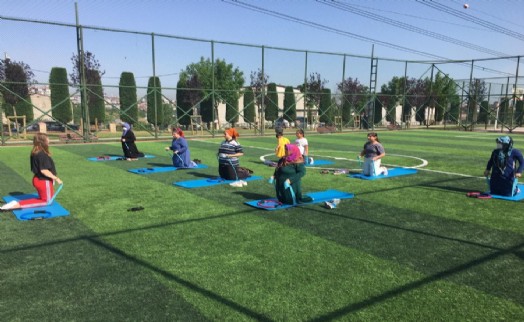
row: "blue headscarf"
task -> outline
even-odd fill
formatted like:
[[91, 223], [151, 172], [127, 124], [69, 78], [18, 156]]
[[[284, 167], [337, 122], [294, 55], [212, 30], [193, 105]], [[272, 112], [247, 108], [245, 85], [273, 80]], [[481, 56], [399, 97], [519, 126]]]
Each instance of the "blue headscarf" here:
[[131, 127], [129, 123], [125, 122], [122, 123], [123, 131], [122, 136], [125, 136], [127, 132], [128, 131], [132, 128]]
[[496, 142], [502, 144], [502, 148], [498, 152], [497, 161], [497, 166], [502, 170], [504, 169], [506, 165], [506, 161], [509, 155], [511, 154], [513, 145], [513, 141], [511, 137], [507, 136], [501, 136], [496, 139]]

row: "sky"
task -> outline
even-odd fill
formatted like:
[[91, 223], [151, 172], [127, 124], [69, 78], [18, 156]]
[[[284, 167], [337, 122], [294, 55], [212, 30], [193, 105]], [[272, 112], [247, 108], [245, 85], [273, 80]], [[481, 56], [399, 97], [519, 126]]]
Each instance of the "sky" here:
[[[494, 83], [505, 83], [517, 73], [524, 76], [523, 59], [518, 64], [515, 56], [524, 55], [524, 22], [521, 18], [523, 6], [521, 0], [470, 0], [467, 9], [464, 1], [446, 0], [190, 0], [0, 0], [0, 54], [25, 63], [31, 67], [38, 82], [47, 83], [52, 66], [64, 67], [71, 73], [71, 57], [77, 52], [75, 4], [79, 24], [83, 26], [84, 49], [93, 52], [105, 72], [102, 80], [105, 92], [116, 93], [120, 74], [125, 71], [134, 73], [138, 87], [146, 87], [148, 78], [154, 74], [160, 77], [166, 96], [173, 96], [179, 74], [188, 65], [199, 61], [200, 57], [222, 59], [240, 69], [249, 85], [251, 73], [263, 67], [271, 82], [283, 85], [298, 86], [310, 73], [318, 73], [327, 81], [326, 86], [334, 90], [342, 79], [353, 78], [368, 86], [371, 78], [371, 55], [379, 59], [376, 67], [378, 88], [394, 76], [419, 78], [430, 77], [431, 64], [422, 62], [457, 60], [462, 61], [437, 65], [438, 69], [456, 79], [489, 78]], [[483, 60], [496, 57], [513, 57], [504, 59]], [[43, 20], [54, 24], [41, 24]]]

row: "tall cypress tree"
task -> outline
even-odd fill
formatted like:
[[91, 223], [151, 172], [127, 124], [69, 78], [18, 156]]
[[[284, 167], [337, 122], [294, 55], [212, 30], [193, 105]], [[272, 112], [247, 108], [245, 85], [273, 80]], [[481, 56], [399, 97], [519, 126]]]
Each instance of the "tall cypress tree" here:
[[329, 89], [324, 88], [323, 90], [322, 88], [322, 94], [320, 98], [319, 111], [319, 121], [328, 124], [332, 123], [331, 122], [331, 116], [332, 112], [331, 105], [331, 90]]
[[90, 83], [87, 84], [88, 95], [88, 102], [89, 112], [90, 124], [95, 124], [96, 121], [99, 125], [105, 121], [105, 104], [103, 90], [101, 82], [101, 78], [100, 74], [98, 70], [90, 70], [86, 72], [89, 76]]
[[191, 123], [190, 115], [192, 115], [191, 110], [192, 107], [189, 98], [189, 93], [186, 87], [186, 82], [182, 79], [180, 79], [177, 84], [176, 101], [176, 111], [178, 122], [179, 124], [187, 126]]
[[[161, 85], [159, 77], [150, 77], [148, 82], [147, 97], [147, 119], [149, 123], [155, 126], [160, 126], [163, 122], [163, 109], [162, 100]], [[156, 116], [156, 122], [155, 119], [155, 114]]]
[[238, 103], [238, 99], [234, 99], [230, 96], [226, 101], [226, 121], [230, 123], [232, 127], [235, 127], [235, 123], [238, 123], [239, 118]]
[[296, 101], [294, 93], [294, 90], [292, 86], [287, 86], [285, 89], [284, 100], [283, 105], [284, 103], [284, 116], [283, 114], [284, 119], [290, 122], [294, 121], [296, 118], [297, 113], [296, 112]]
[[133, 72], [122, 72], [119, 83], [120, 116], [121, 120], [130, 124], [134, 124], [138, 119], [138, 106], [136, 84]]
[[49, 81], [51, 94], [50, 98], [52, 107], [52, 114], [54, 118], [63, 123], [67, 123], [71, 122], [73, 118], [72, 113], [72, 106], [69, 93], [69, 87], [68, 83], [67, 72], [65, 68], [61, 67], [53, 67], [50, 74]]
[[265, 120], [274, 122], [278, 117], [278, 95], [275, 83], [269, 83], [267, 86], [268, 91], [267, 96], [268, 99], [266, 103], [265, 112]]
[[256, 107], [256, 106], [253, 88], [249, 87], [245, 89], [244, 94], [244, 100], [243, 115], [244, 121], [250, 123], [250, 125], [254, 123], [255, 123]]

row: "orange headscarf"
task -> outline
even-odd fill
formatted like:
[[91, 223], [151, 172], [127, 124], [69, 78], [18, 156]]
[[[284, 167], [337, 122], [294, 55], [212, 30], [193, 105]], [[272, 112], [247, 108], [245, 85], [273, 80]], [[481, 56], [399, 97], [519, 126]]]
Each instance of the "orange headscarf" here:
[[234, 139], [237, 139], [239, 137], [239, 133], [237, 132], [235, 128], [231, 128], [224, 131], [226, 132], [226, 133]]

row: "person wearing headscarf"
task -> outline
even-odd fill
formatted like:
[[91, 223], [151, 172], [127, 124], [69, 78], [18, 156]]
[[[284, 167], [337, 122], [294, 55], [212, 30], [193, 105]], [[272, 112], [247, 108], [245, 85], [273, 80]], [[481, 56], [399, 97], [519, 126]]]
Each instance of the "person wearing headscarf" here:
[[224, 131], [224, 136], [225, 140], [220, 145], [218, 152], [219, 176], [226, 180], [236, 180], [242, 184], [243, 184], [242, 180], [248, 177], [249, 175], [243, 171], [239, 171], [240, 164], [239, 157], [243, 156], [243, 147], [238, 143], [237, 139], [239, 135], [235, 128], [231, 128]]
[[501, 136], [496, 139], [497, 148], [493, 150], [487, 164], [484, 173], [486, 177], [490, 176], [490, 193], [492, 194], [504, 196], [513, 196], [518, 193], [517, 183], [517, 179], [521, 177], [524, 166], [524, 160], [522, 152], [520, 150], [513, 148], [513, 141], [511, 137], [507, 136]]
[[174, 167], [181, 168], [189, 168], [197, 166], [195, 163], [191, 161], [190, 157], [190, 153], [187, 141], [185, 138], [183, 131], [179, 128], [173, 128], [172, 133], [173, 139], [170, 147], [166, 147], [165, 150], [168, 151], [170, 150], [173, 151], [172, 161]]
[[144, 157], [143, 153], [139, 152], [135, 143], [136, 139], [135, 135], [131, 128], [130, 124], [126, 122], [123, 122], [122, 125], [123, 130], [121, 138], [123, 152], [126, 159], [129, 160], [135, 160], [140, 157]]
[[54, 190], [53, 183], [63, 184], [61, 180], [57, 175], [57, 171], [49, 149], [49, 140], [47, 135], [43, 133], [36, 133], [33, 139], [33, 147], [30, 156], [30, 162], [31, 170], [34, 174], [32, 182], [38, 194], [38, 198], [33, 198], [17, 201], [14, 200], [0, 207], [1, 210], [10, 210], [22, 208], [41, 207], [46, 206], [48, 201], [53, 198]]
[[302, 177], [306, 174], [306, 169], [303, 157], [299, 148], [293, 144], [285, 144], [285, 155], [279, 160], [273, 176], [275, 185], [277, 199], [284, 204], [291, 204], [308, 202], [312, 200], [310, 197], [302, 195], [301, 182]]
[[388, 175], [388, 171], [386, 167], [381, 166], [381, 160], [385, 155], [385, 150], [378, 138], [378, 133], [372, 132], [368, 134], [367, 139], [368, 139], [358, 157], [364, 157], [363, 170], [363, 174], [367, 176], [377, 176], [381, 174]]

